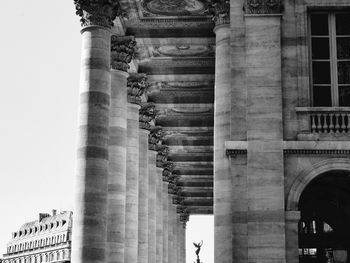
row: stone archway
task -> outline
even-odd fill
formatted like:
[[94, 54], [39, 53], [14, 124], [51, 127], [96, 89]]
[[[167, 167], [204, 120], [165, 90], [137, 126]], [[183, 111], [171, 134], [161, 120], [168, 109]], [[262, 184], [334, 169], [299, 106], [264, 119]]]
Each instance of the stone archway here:
[[[345, 222], [350, 221], [350, 203], [344, 204], [342, 208], [337, 208], [329, 206], [330, 203], [337, 199], [339, 203], [344, 203], [340, 200], [350, 200], [350, 163], [348, 159], [342, 158], [335, 159], [329, 159], [315, 164], [298, 175], [293, 184], [286, 200], [286, 221], [287, 255], [287, 262], [328, 262], [327, 256], [335, 257], [339, 257], [340, 250], [346, 251], [350, 249], [348, 245], [344, 245], [343, 241], [345, 232], [350, 235], [350, 229]], [[324, 232], [324, 226], [328, 226], [334, 232], [330, 233]], [[341, 190], [344, 192], [342, 197], [339, 197], [337, 192]], [[341, 211], [338, 216], [333, 213]], [[331, 262], [346, 262], [337, 260]], [[309, 254], [310, 251], [315, 255]], [[292, 217], [289, 215], [297, 215]], [[331, 228], [328, 223], [332, 226]]]
[[286, 202], [286, 211], [298, 211], [298, 206], [299, 200], [302, 193], [309, 183], [317, 177], [327, 172], [338, 170], [343, 170], [350, 171], [350, 160], [346, 158], [331, 158], [333, 159], [328, 159], [317, 163], [312, 165], [307, 169], [303, 170], [297, 177], [294, 181], [287, 197]]

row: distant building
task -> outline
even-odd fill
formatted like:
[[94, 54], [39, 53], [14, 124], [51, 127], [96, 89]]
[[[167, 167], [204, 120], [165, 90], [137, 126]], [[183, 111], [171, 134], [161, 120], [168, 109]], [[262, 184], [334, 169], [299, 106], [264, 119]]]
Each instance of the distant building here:
[[72, 220], [72, 212], [65, 211], [58, 214], [54, 209], [52, 215], [40, 213], [39, 215], [39, 219], [22, 225], [18, 231], [12, 233], [12, 239], [7, 245], [7, 253], [3, 255], [3, 263], [30, 263], [53, 262], [61, 263], [66, 262], [70, 262], [71, 254], [71, 242]]

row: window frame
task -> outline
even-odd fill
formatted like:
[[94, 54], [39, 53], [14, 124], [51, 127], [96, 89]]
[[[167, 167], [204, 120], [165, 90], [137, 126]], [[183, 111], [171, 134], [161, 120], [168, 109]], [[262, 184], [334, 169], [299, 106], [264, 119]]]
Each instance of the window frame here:
[[[310, 89], [310, 104], [314, 107], [348, 107], [346, 106], [339, 106], [339, 87], [344, 86], [350, 86], [350, 84], [338, 84], [338, 62], [343, 60], [339, 60], [337, 54], [337, 45], [336, 22], [336, 15], [341, 14], [348, 13], [350, 16], [350, 12], [348, 9], [344, 10], [324, 9], [322, 10], [308, 10], [307, 22], [308, 30], [307, 38], [308, 44], [309, 61], [310, 77], [309, 85]], [[315, 85], [313, 77], [313, 62], [323, 60], [321, 59], [313, 59], [312, 54], [312, 37], [329, 38], [329, 54], [330, 74], [331, 106], [315, 106], [314, 99], [314, 87]], [[328, 35], [323, 36], [319, 35], [312, 35], [311, 28], [311, 16], [314, 14], [326, 14], [328, 19]], [[341, 37], [346, 37], [350, 38], [350, 34], [345, 35], [341, 35]], [[350, 59], [343, 59], [346, 61], [350, 61]], [[315, 84], [321, 86], [326, 84]]]

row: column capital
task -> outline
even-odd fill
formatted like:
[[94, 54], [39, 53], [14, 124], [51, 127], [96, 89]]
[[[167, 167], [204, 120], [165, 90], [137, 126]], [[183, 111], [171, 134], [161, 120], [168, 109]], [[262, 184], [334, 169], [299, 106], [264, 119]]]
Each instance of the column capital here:
[[169, 161], [165, 161], [167, 162], [164, 162], [163, 167], [164, 168], [163, 172], [162, 176], [163, 174], [163, 181], [165, 182], [169, 182], [169, 179], [172, 175], [172, 173], [175, 167], [174, 163]]
[[141, 102], [141, 97], [145, 91], [148, 87], [147, 79], [147, 75], [146, 74], [138, 73], [133, 73], [132, 75], [131, 73], [127, 81], [127, 85], [128, 101], [129, 103], [140, 104]]
[[157, 166], [158, 167], [163, 168], [165, 163], [166, 163], [168, 157], [169, 151], [169, 147], [165, 145], [159, 145], [157, 151], [158, 151], [156, 164]]
[[111, 40], [111, 68], [114, 69], [123, 71], [128, 72], [126, 71], [130, 68], [129, 64], [136, 54], [136, 42], [133, 36], [120, 36], [112, 35]]
[[156, 116], [156, 113], [155, 104], [151, 103], [143, 103], [139, 111], [139, 127], [142, 129], [150, 130], [154, 125], [154, 121]]
[[122, 15], [122, 12], [119, 1], [105, 0], [74, 0], [74, 4], [76, 9], [76, 15], [80, 16], [81, 27], [94, 26], [100, 26], [110, 28], [113, 26], [113, 20], [118, 16]]
[[246, 0], [245, 9], [245, 13], [248, 14], [256, 14], [254, 15], [261, 14], [261, 15], [268, 14], [280, 14], [281, 12], [282, 7], [281, 2], [280, 0]]
[[[168, 193], [173, 195], [177, 195], [178, 194], [180, 189], [177, 185], [178, 181], [179, 178], [178, 178], [177, 174], [171, 173], [168, 178], [168, 183], [169, 181], [168, 188]], [[175, 204], [174, 201], [173, 199], [173, 204]]]
[[225, 25], [226, 24], [230, 24], [230, 1], [228, 0], [211, 0], [209, 4], [209, 13], [213, 15], [213, 20], [215, 24], [215, 26]]
[[149, 150], [157, 151], [158, 150], [158, 146], [161, 145], [162, 138], [164, 137], [164, 132], [163, 132], [161, 127], [157, 126], [156, 127], [152, 127], [150, 131], [149, 138]]

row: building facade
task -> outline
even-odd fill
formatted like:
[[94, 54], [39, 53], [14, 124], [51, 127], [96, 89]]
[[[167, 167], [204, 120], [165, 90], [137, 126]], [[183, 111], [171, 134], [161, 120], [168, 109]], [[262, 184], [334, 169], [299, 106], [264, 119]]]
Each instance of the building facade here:
[[70, 262], [71, 254], [72, 226], [72, 212], [65, 211], [57, 214], [56, 210], [53, 210], [53, 215], [41, 213], [39, 215], [39, 219], [22, 225], [18, 231], [13, 232], [11, 241], [7, 245], [7, 253], [3, 255], [3, 263], [30, 263], [53, 262]]
[[82, 26], [82, 51], [76, 204], [72, 259], [74, 263], [87, 262], [150, 262], [184, 263], [185, 224], [189, 214], [215, 214], [215, 263], [248, 262], [274, 263], [287, 262], [349, 262], [350, 168], [350, 0], [150, 0], [92, 1], [74, 0], [76, 12], [80, 17]]

